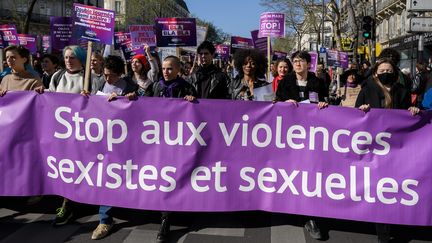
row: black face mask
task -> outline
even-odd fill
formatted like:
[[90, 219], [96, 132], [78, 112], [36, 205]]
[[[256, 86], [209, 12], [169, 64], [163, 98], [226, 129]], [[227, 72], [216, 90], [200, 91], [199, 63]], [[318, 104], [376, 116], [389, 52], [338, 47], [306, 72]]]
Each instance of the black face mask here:
[[377, 75], [380, 82], [384, 85], [392, 84], [396, 82], [396, 78], [397, 79], [395, 74], [391, 73], [382, 73], [384, 74], [379, 74]]

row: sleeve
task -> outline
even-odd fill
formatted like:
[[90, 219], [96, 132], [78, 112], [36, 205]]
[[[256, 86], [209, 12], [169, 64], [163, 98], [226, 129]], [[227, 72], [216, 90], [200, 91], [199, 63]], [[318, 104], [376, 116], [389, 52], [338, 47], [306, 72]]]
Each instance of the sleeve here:
[[362, 88], [356, 100], [355, 105], [356, 108], [360, 107], [362, 105], [366, 104], [365, 96], [366, 90], [365, 92], [365, 88]]
[[34, 90], [39, 87], [43, 86], [43, 84], [40, 79], [34, 79], [30, 88], [32, 90]]
[[51, 78], [48, 90], [51, 92], [56, 92], [56, 90], [58, 83], [56, 80], [56, 79], [60, 79], [62, 77], [59, 77], [62, 71], [63, 70], [57, 70], [59, 71], [55, 72]]
[[159, 68], [157, 62], [154, 57], [150, 59], [149, 58], [150, 69], [148, 73], [147, 74], [147, 78], [153, 82], [157, 82], [159, 77], [158, 78]]
[[289, 100], [288, 89], [288, 80], [285, 78], [283, 78], [283, 79], [279, 81], [278, 86], [276, 92], [275, 101], [284, 101]]

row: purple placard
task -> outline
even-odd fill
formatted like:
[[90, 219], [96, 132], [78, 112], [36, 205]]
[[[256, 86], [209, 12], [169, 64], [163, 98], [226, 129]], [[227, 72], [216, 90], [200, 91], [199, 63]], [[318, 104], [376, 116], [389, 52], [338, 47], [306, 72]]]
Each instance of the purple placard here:
[[63, 48], [69, 45], [73, 45], [78, 43], [78, 40], [72, 39], [71, 40], [72, 30], [72, 21], [70, 17], [51, 17], [50, 20], [50, 26], [52, 46], [52, 50], [56, 50], [59, 51], [63, 50]]
[[220, 44], [218, 45], [216, 45], [216, 52], [217, 54], [221, 59], [228, 60], [230, 55], [230, 47], [228, 45]]
[[48, 36], [44, 35], [43, 37], [42, 35], [42, 45], [43, 53], [46, 54], [52, 52], [50, 51], [51, 49], [51, 40], [50, 36]]
[[121, 49], [121, 44], [122, 44], [131, 40], [130, 37], [130, 33], [128, 32], [115, 32], [114, 35], [114, 46], [116, 50]]
[[131, 41], [125, 41], [127, 42], [123, 42], [120, 46], [123, 51], [125, 58], [126, 61], [131, 61], [132, 57], [135, 55], [140, 54], [144, 54], [144, 51], [143, 46], [134, 46]]
[[29, 50], [31, 54], [36, 54], [37, 50], [37, 44], [36, 40], [37, 40], [36, 36], [27, 34], [17, 34], [18, 39], [20, 44]]
[[249, 49], [253, 48], [253, 43], [252, 39], [248, 38], [240, 37], [236, 36], [232, 36], [231, 39], [231, 50], [236, 49]]
[[309, 52], [309, 53], [311, 57], [311, 61], [309, 70], [310, 72], [314, 72], [315, 73], [317, 68], [318, 58], [318, 53], [314, 52]]
[[129, 28], [131, 41], [134, 46], [141, 46], [145, 44], [149, 46], [156, 46], [156, 39], [153, 25], [130, 25]]
[[273, 12], [265, 12], [260, 15], [260, 22], [259, 37], [285, 37], [285, 14], [281, 13]]
[[273, 54], [273, 59], [277, 59], [275, 60], [282, 59], [286, 59], [288, 54], [289, 53], [277, 51], [274, 51]]
[[348, 68], [349, 61], [348, 57], [348, 53], [344, 52], [340, 52], [336, 50], [327, 50], [327, 66], [340, 67], [344, 68]]
[[81, 38], [85, 39], [89, 41], [98, 42], [108, 45], [112, 45], [113, 43], [114, 28], [115, 22], [115, 12], [110, 10], [74, 3], [73, 7], [74, 9], [72, 18], [73, 30], [73, 38], [79, 39]]
[[160, 47], [165, 47], [188, 46], [197, 46], [196, 18], [156, 18], [155, 21], [155, 27], [157, 46]]
[[[253, 30], [255, 31], [251, 31], [251, 35], [254, 48], [259, 50], [266, 54], [267, 54], [267, 49], [268, 43], [267, 38], [259, 38], [258, 36], [259, 30]], [[270, 47], [270, 52], [271, 50], [271, 45]]]
[[56, 93], [10, 92], [0, 99], [0, 129], [3, 138], [0, 144], [0, 169], [7, 172], [0, 177], [0, 196], [60, 195], [78, 202], [160, 211], [204, 211], [208, 212], [258, 210], [393, 224], [432, 225], [432, 191], [431, 162], [432, 152], [426, 144], [432, 144], [432, 138], [423, 134], [432, 134], [432, 113], [426, 111], [415, 117], [405, 110], [391, 110], [373, 109], [366, 114], [357, 109], [334, 106], [320, 110], [315, 105], [265, 102], [240, 102], [225, 100], [201, 100], [195, 104], [179, 99], [145, 98], [132, 102], [122, 98], [114, 102], [107, 102], [105, 97]]
[[10, 45], [18, 45], [19, 43], [19, 41], [17, 37], [17, 31], [15, 25], [9, 24], [7, 25], [0, 25], [0, 36], [2, 39], [2, 44], [1, 48], [4, 48]]

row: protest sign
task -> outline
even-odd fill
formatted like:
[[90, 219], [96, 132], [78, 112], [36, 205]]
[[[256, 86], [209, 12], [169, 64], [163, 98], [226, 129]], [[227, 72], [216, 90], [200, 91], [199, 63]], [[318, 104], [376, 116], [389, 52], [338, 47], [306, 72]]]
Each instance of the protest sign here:
[[141, 46], [145, 45], [152, 46], [156, 46], [156, 39], [153, 25], [130, 25], [129, 27], [131, 42], [132, 40], [132, 45], [137, 46]]
[[45, 35], [43, 36], [42, 37], [42, 50], [44, 54], [51, 53], [51, 40], [50, 36]]
[[18, 45], [19, 43], [19, 41], [17, 37], [17, 31], [15, 25], [9, 24], [7, 25], [0, 25], [0, 36], [2, 39], [2, 47], [0, 48], [4, 48], [10, 45]]
[[57, 50], [61, 51], [65, 47], [69, 45], [73, 45], [78, 43], [78, 40], [72, 39], [71, 40], [72, 30], [72, 21], [70, 17], [51, 17], [50, 20], [51, 42], [51, 46], [53, 50]]
[[259, 33], [258, 37], [284, 37], [285, 35], [285, 14], [281, 13], [271, 12], [265, 12], [260, 15], [260, 26]]
[[125, 42], [131, 41], [130, 34], [129, 32], [115, 32], [114, 35], [114, 46], [116, 50], [121, 49], [121, 44], [123, 44]]
[[348, 58], [348, 54], [344, 52], [340, 52], [336, 50], [327, 50], [327, 66], [337, 67], [348, 68], [349, 61]]
[[31, 54], [36, 54], [37, 50], [37, 47], [36, 36], [27, 34], [18, 34], [17, 36], [20, 44], [29, 50]]
[[282, 59], [286, 59], [288, 54], [289, 53], [277, 51], [273, 51], [273, 58], [271, 59], [275, 60]]
[[[268, 45], [268, 41], [267, 38], [259, 38], [258, 35], [259, 30], [253, 30], [255, 31], [251, 31], [251, 35], [253, 43], [254, 48], [259, 50], [264, 53], [267, 54]], [[270, 52], [271, 50], [271, 44], [270, 46]]]
[[110, 10], [74, 3], [73, 8], [72, 24], [73, 26], [73, 33], [72, 37], [76, 39], [80, 39], [82, 38], [88, 40], [88, 41], [99, 42], [109, 45], [113, 45], [113, 39], [115, 20], [115, 12]]
[[230, 55], [230, 47], [228, 45], [220, 44], [218, 45], [216, 45], [216, 53], [218, 57], [224, 60], [228, 60]]
[[232, 36], [231, 39], [231, 52], [234, 53], [235, 51], [235, 49], [249, 49], [253, 48], [253, 43], [252, 39], [248, 38], [240, 37], [236, 36]]
[[309, 70], [310, 72], [314, 72], [315, 73], [317, 68], [318, 60], [318, 53], [314, 52], [309, 52], [309, 53], [311, 57], [311, 61]]
[[124, 42], [121, 44], [121, 48], [123, 52], [125, 60], [127, 61], [131, 61], [132, 57], [135, 55], [140, 54], [144, 54], [144, 51], [143, 46], [135, 46], [131, 43], [133, 42], [129, 40], [129, 41]]
[[60, 195], [78, 202], [160, 211], [189, 211], [210, 212], [256, 210], [394, 224], [421, 225], [432, 225], [432, 191], [431, 162], [432, 152], [426, 144], [432, 144], [432, 138], [423, 134], [432, 134], [431, 112], [425, 112], [413, 117], [407, 110], [391, 110], [373, 109], [367, 113], [356, 109], [335, 106], [320, 110], [316, 105], [262, 102], [245, 102], [203, 99], [194, 104], [181, 99], [144, 98], [131, 102], [124, 98], [108, 103], [105, 97], [91, 96], [87, 98], [77, 94], [21, 92], [8, 92], [0, 101], [0, 130], [2, 134], [0, 165], [4, 172], [0, 178], [0, 196]]
[[159, 47], [166, 47], [189, 46], [197, 46], [197, 37], [196, 18], [156, 18], [155, 21], [155, 26], [157, 45]]

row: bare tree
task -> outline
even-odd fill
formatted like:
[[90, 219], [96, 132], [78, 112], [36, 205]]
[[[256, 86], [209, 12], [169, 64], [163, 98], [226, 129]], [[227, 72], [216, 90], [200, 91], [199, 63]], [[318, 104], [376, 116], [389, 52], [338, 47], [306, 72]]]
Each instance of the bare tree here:
[[23, 33], [28, 34], [31, 20], [31, 18], [35, 4], [36, 4], [37, 0], [31, 0], [30, 5], [28, 8], [28, 9], [25, 16], [24, 25]]

